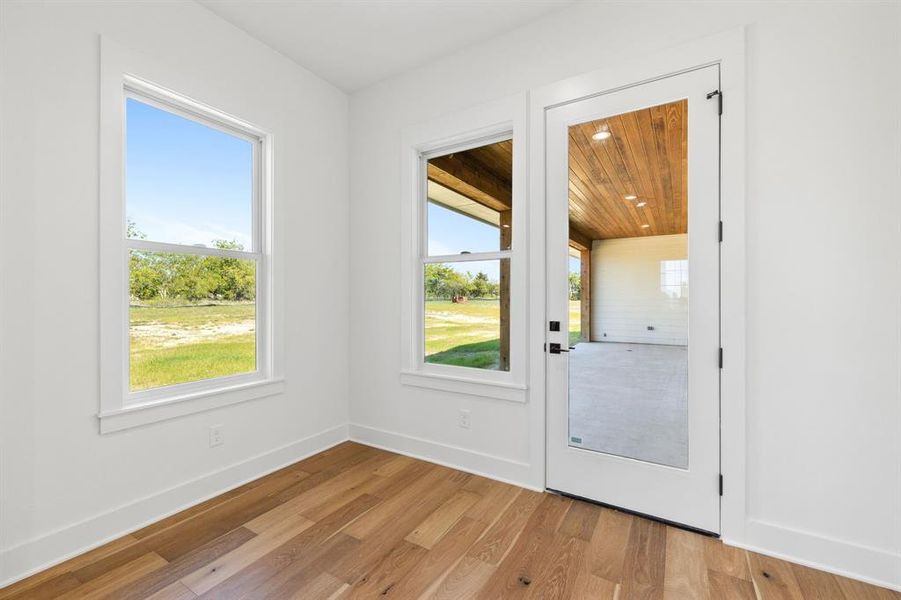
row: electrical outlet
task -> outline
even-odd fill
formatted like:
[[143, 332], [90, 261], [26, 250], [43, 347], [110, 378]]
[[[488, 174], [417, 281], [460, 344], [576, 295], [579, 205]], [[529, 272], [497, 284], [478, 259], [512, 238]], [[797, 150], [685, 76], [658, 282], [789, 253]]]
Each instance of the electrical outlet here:
[[467, 409], [461, 409], [459, 412], [459, 426], [462, 428], [469, 429], [471, 422], [471, 411]]
[[222, 425], [214, 425], [209, 428], [209, 444], [210, 448], [219, 446], [224, 443], [224, 438], [222, 430]]

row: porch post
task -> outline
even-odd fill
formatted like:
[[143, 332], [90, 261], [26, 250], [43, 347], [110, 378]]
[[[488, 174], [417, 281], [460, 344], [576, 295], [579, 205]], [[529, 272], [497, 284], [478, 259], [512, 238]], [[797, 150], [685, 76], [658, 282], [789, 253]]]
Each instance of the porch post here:
[[580, 282], [581, 286], [580, 299], [580, 311], [581, 321], [580, 325], [581, 333], [581, 340], [587, 342], [591, 340], [591, 252], [590, 248], [580, 250]]
[[[500, 327], [499, 369], [504, 370], [509, 369], [510, 342], [510, 259], [501, 259], [500, 264], [499, 287]], [[505, 249], [511, 247], [512, 231], [512, 210], [499, 211], [500, 248]]]

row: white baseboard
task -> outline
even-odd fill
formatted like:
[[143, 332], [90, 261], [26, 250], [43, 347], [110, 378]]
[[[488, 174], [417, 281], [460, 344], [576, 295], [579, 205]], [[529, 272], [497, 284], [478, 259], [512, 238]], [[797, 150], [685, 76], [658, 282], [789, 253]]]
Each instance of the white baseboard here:
[[175, 486], [41, 536], [0, 551], [0, 588], [83, 553], [159, 520], [343, 442], [348, 439], [348, 425], [340, 425]]
[[425, 439], [357, 424], [349, 424], [350, 440], [474, 474], [536, 491], [544, 491], [544, 487], [533, 482], [534, 476], [530, 464]]
[[837, 539], [826, 537], [761, 520], [749, 518], [747, 522], [744, 541], [724, 539], [724, 543], [758, 553], [895, 590], [901, 591], [901, 555], [884, 550]]
[[[533, 474], [530, 464], [363, 425], [351, 424], [338, 426], [127, 504], [4, 550], [0, 551], [0, 588], [90, 550], [166, 517], [350, 439], [365, 444], [537, 491], [543, 491], [543, 487], [532, 483]], [[901, 591], [901, 555], [884, 550], [830, 538], [756, 519], [747, 519], [744, 540], [723, 539], [724, 543], [781, 559], [895, 590]]]

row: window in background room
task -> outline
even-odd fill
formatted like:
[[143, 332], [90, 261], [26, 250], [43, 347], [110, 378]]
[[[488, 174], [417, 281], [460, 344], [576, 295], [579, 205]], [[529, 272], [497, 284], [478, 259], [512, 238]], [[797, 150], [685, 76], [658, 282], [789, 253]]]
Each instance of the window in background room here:
[[583, 290], [583, 268], [580, 251], [570, 246], [569, 251], [569, 270], [568, 274], [569, 288], [569, 345], [575, 345], [588, 336], [588, 331], [583, 331], [583, 318], [582, 311], [583, 293], [587, 294], [589, 290]]
[[423, 163], [426, 171], [425, 222], [426, 237], [422, 252], [424, 319], [423, 326], [425, 363], [504, 371], [510, 371], [510, 291], [513, 230], [512, 159], [513, 141], [508, 139], [474, 148], [427, 158]]
[[688, 260], [684, 259], [676, 260], [664, 260], [660, 261], [660, 289], [669, 299], [688, 298]]
[[260, 138], [231, 124], [220, 123], [209, 115], [196, 114], [128, 90], [125, 99], [126, 129], [125, 162], [125, 243], [128, 261], [128, 393], [138, 397], [158, 388], [206, 381], [210, 388], [223, 383], [208, 381], [219, 378], [254, 377], [264, 365], [258, 306], [265, 306], [266, 287], [261, 284], [262, 242], [260, 238]]

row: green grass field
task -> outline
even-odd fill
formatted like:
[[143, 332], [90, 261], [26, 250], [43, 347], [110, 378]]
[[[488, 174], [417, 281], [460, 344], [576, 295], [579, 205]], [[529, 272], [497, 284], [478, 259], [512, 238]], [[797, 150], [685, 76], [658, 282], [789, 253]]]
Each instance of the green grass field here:
[[470, 300], [464, 303], [455, 304], [448, 300], [426, 301], [425, 314], [425, 350], [427, 362], [434, 363], [490, 369], [498, 369], [499, 347], [499, 302], [495, 300]]
[[130, 390], [134, 391], [221, 376], [255, 371], [255, 306], [252, 302], [170, 306], [131, 306], [130, 311]]
[[[497, 369], [499, 354], [499, 302], [495, 300], [472, 300], [459, 304], [443, 300], [426, 301], [425, 322], [425, 350], [427, 362], [487, 369]], [[579, 301], [571, 301], [570, 306], [570, 344], [575, 343], [579, 338]]]
[[580, 341], [581, 333], [581, 312], [580, 307], [581, 305], [579, 300], [571, 300], [569, 304], [569, 321], [570, 345], [574, 345]]
[[[218, 303], [211, 304], [168, 306], [131, 306], [130, 311], [130, 390], [134, 391], [204, 379], [255, 371], [255, 307], [253, 303]], [[497, 370], [499, 353], [499, 302], [495, 300], [471, 300], [457, 305], [449, 301], [430, 301], [426, 303], [426, 362]], [[577, 343], [579, 336], [579, 302], [574, 300], [570, 305], [570, 344]]]

